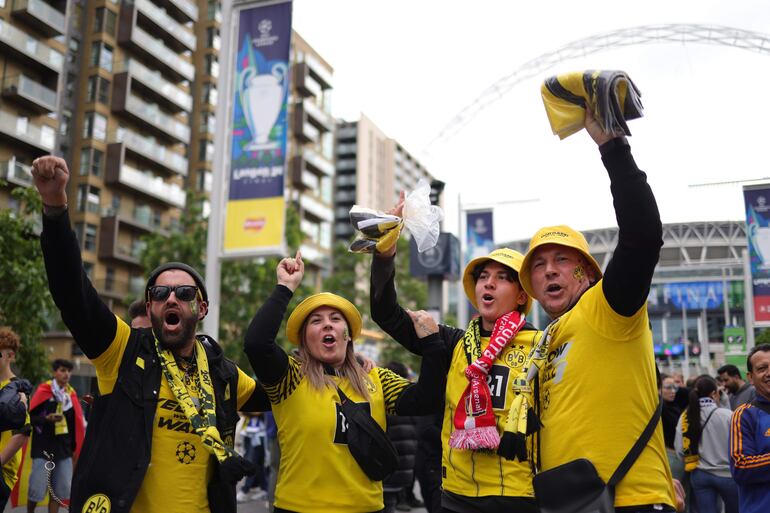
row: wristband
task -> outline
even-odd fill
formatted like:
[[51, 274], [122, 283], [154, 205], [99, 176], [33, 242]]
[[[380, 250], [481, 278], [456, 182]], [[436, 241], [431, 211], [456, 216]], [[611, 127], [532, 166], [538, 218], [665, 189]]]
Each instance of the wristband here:
[[68, 204], [66, 202], [64, 205], [58, 206], [52, 206], [43, 204], [43, 214], [48, 217], [57, 217], [63, 214], [68, 208]]

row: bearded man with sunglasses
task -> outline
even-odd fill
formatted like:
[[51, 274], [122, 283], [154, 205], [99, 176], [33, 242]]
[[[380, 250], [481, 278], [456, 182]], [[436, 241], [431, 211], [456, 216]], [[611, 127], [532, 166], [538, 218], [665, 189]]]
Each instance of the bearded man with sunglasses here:
[[93, 288], [82, 266], [79, 246], [68, 217], [66, 187], [70, 174], [65, 160], [50, 155], [33, 161], [32, 176], [44, 206], [41, 242], [51, 294], [76, 342], [95, 366], [100, 394], [95, 400], [83, 448], [73, 478], [70, 511], [205, 513], [236, 513], [235, 483], [253, 468], [232, 450], [238, 411], [263, 411], [270, 408], [264, 390], [227, 358], [213, 338], [195, 333], [198, 322], [207, 315], [208, 299], [205, 285], [199, 273], [185, 263], [173, 262], [162, 265], [151, 273], [144, 293], [151, 328], [132, 328], [112, 313]]

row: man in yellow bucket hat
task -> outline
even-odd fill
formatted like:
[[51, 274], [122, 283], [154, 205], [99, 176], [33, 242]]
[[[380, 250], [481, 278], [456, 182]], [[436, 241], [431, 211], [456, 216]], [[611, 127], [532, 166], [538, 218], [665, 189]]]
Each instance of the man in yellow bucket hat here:
[[[446, 388], [442, 431], [441, 506], [444, 512], [492, 513], [514, 511], [525, 513], [537, 512], [532, 486], [532, 463], [524, 432], [518, 433], [519, 412], [525, 417], [530, 409], [524, 398], [525, 394], [531, 402], [531, 390], [524, 394], [511, 386], [524, 374], [524, 364], [539, 332], [523, 318], [530, 311], [531, 301], [520, 285], [519, 278], [523, 255], [509, 248], [499, 248], [487, 255], [471, 260], [464, 270], [463, 285], [467, 297], [479, 313], [465, 330], [441, 324], [437, 326], [427, 313], [407, 311], [398, 304], [395, 286], [395, 246], [388, 251], [375, 253], [371, 270], [371, 318], [395, 340], [415, 354], [422, 354], [420, 339], [435, 330], [439, 332], [449, 363], [446, 369]], [[400, 215], [400, 205], [390, 212]]]
[[[618, 244], [604, 273], [590, 253], [587, 241], [581, 233], [567, 226], [551, 226], [540, 229], [532, 238], [520, 272], [521, 285], [555, 321], [549, 327], [545, 368], [539, 374], [540, 419], [543, 426], [539, 435], [540, 469], [546, 471], [580, 458], [589, 459], [606, 483], [643, 431], [659, 404], [652, 338], [646, 306], [651, 280], [662, 243], [662, 226], [656, 202], [645, 175], [636, 165], [625, 137], [604, 133], [590, 114], [586, 118], [587, 131], [598, 146], [609, 176], [619, 230]], [[661, 428], [657, 426], [650, 440], [626, 475], [615, 488], [615, 507], [624, 512], [674, 511], [675, 498]]]

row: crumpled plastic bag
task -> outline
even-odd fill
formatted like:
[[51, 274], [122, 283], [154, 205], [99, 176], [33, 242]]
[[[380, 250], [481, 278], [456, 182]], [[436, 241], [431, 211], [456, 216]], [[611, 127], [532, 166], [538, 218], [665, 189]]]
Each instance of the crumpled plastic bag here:
[[395, 245], [403, 227], [407, 228], [416, 241], [420, 253], [435, 246], [438, 240], [440, 229], [440, 222], [443, 218], [443, 212], [441, 208], [430, 204], [430, 186], [426, 181], [421, 179], [418, 183], [416, 189], [407, 195], [404, 202], [403, 218], [357, 205], [353, 206], [349, 212], [351, 224], [357, 232], [357, 237], [349, 247], [349, 252], [360, 253], [387, 252]]
[[643, 117], [643, 107], [640, 99], [641, 93], [626, 72], [615, 70], [587, 70], [578, 72], [565, 73], [547, 78], [541, 86], [541, 93], [546, 111], [553, 133], [563, 139], [582, 129], [584, 125], [586, 104], [590, 107], [596, 119], [604, 131], [632, 135], [625, 121]]

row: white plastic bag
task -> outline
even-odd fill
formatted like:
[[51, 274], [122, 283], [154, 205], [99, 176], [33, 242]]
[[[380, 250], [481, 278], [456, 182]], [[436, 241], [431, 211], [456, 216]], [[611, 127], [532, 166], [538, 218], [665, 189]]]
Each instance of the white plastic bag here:
[[430, 185], [424, 179], [420, 179], [415, 190], [406, 196], [403, 211], [403, 218], [405, 226], [414, 238], [420, 253], [434, 247], [437, 243], [440, 231], [440, 223], [444, 215], [441, 207], [430, 205]]

